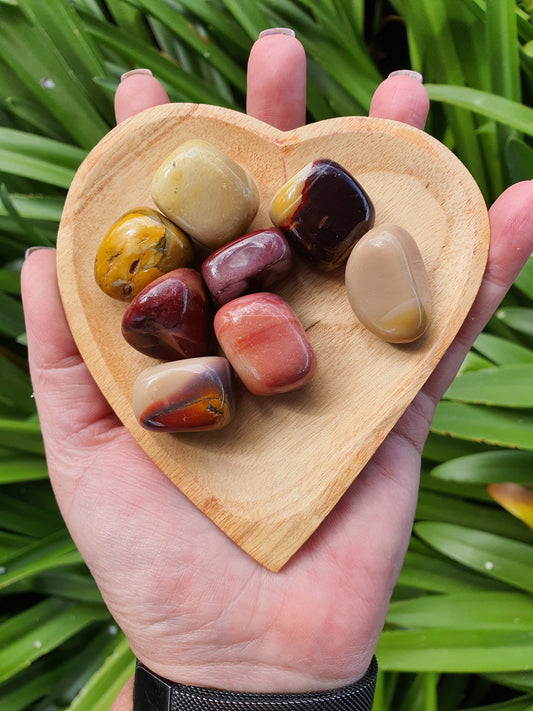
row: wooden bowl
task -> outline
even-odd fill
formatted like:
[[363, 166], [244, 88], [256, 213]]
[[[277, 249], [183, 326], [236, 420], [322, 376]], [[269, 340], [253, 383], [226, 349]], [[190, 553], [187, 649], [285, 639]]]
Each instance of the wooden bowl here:
[[[462, 324], [478, 290], [486, 262], [489, 239], [488, 217], [484, 201], [471, 175], [450, 151], [424, 132], [394, 121], [353, 117], [328, 120], [284, 133], [246, 115], [216, 107], [176, 103], [151, 109], [120, 124], [97, 145], [81, 166], [69, 191], [59, 231], [57, 256], [60, 288], [66, 315], [82, 356], [105, 397], [142, 448], [183, 493], [240, 547], [269, 569], [278, 570], [309, 537], [354, 480], [427, 379]], [[218, 432], [171, 435], [142, 430], [132, 412], [132, 386], [139, 371], [156, 362], [132, 349], [121, 337], [120, 324], [125, 305], [106, 296], [95, 283], [93, 268], [96, 249], [112, 223], [123, 213], [137, 206], [152, 206], [150, 183], [157, 166], [183, 141], [193, 138], [209, 140], [250, 172], [260, 189], [260, 210], [249, 231], [270, 225], [268, 210], [270, 200], [284, 182], [312, 159], [327, 158], [337, 161], [355, 176], [375, 203], [376, 225], [390, 221], [406, 228], [418, 242], [429, 277], [434, 307], [430, 328], [419, 342], [403, 346], [384, 343], [360, 326], [345, 296], [343, 268], [330, 275], [317, 274], [301, 264], [276, 291], [292, 305], [317, 353], [318, 369], [312, 382], [297, 392], [271, 397], [256, 397], [237, 387], [237, 415], [228, 427]]]

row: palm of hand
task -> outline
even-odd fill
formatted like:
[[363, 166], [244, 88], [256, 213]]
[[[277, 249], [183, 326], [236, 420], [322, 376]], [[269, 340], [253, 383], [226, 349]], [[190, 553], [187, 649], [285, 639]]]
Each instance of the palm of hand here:
[[[418, 454], [398, 426], [329, 518], [281, 573], [274, 574], [262, 568], [232, 543], [167, 480], [115, 418], [80, 361], [76, 387], [85, 404], [83, 420], [77, 423], [76, 436], [49, 449], [50, 471], [62, 470], [67, 461], [71, 474], [54, 482], [64, 515], [114, 617], [125, 632], [136, 655], [163, 676], [181, 678], [200, 685], [206, 678], [222, 685], [230, 676], [237, 689], [271, 689], [274, 676], [281, 689], [327, 688], [349, 682], [365, 672], [379, 636], [389, 597], [408, 536], [417, 486]], [[63, 374], [58, 373], [58, 387], [68, 389]]]

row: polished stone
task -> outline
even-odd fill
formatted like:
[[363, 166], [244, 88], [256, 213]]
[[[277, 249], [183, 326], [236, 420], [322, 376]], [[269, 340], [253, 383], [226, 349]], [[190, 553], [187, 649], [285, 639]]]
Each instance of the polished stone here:
[[346, 266], [346, 287], [349, 301], [354, 312], [363, 325], [383, 340], [394, 343], [404, 343], [413, 341], [421, 337], [428, 327], [431, 309], [431, 298], [428, 278], [421, 254], [414, 239], [405, 229], [393, 224], [383, 224], [369, 231], [358, 243], [353, 250]]
[[291, 250], [281, 231], [271, 228], [256, 231], [235, 240], [215, 252], [206, 259], [202, 266], [202, 275], [207, 286], [217, 303], [221, 305], [244, 294], [268, 290], [282, 279], [290, 272], [293, 263]]
[[214, 321], [215, 334], [225, 354], [235, 371], [249, 391], [257, 395], [269, 395], [286, 392], [302, 387], [312, 378], [316, 368], [316, 358], [312, 347], [298, 319], [288, 304], [280, 297], [271, 293], [261, 292], [240, 297], [227, 303], [217, 311]]
[[146, 287], [129, 305], [124, 314], [122, 321], [122, 335], [132, 347], [148, 356], [164, 360], [175, 360], [183, 358], [192, 358], [207, 355], [212, 341], [212, 323], [210, 302], [200, 274], [196, 270], [189, 268], [182, 268], [164, 275]]
[[194, 254], [192, 241], [184, 232], [162, 215], [153, 209], [141, 207], [131, 210], [114, 223], [99, 245], [96, 256], [94, 270], [97, 283], [106, 294], [121, 301], [129, 301], [152, 281], [174, 269], [188, 266], [193, 262]]
[[140, 423], [145, 429], [162, 432], [195, 432], [221, 429], [231, 422], [234, 404], [231, 367], [225, 358], [216, 356], [208, 356], [161, 364], [148, 368], [139, 375], [134, 385], [133, 404], [135, 415]]
[[283, 233], [298, 256], [310, 266], [325, 271], [330, 271], [345, 263], [353, 246], [374, 223], [374, 207], [369, 197], [361, 186], [342, 166], [331, 160], [320, 159], [308, 164], [288, 181], [273, 198], [270, 209], [270, 219]]
[[152, 198], [160, 210], [194, 239], [213, 250], [244, 234], [258, 211], [259, 194], [253, 179], [243, 168], [213, 145], [205, 141], [194, 139], [184, 143], [168, 156], [155, 173], [152, 183]]

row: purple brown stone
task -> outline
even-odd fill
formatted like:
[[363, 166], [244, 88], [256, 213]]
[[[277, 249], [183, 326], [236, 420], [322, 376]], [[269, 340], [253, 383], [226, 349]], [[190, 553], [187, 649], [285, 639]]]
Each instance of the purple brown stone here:
[[231, 421], [234, 404], [231, 367], [225, 358], [216, 356], [208, 356], [161, 364], [148, 368], [139, 375], [134, 385], [133, 404], [135, 415], [143, 428], [159, 432], [195, 432], [217, 430], [226, 426]]
[[324, 271], [330, 271], [345, 263], [355, 243], [373, 226], [375, 213], [371, 200], [359, 183], [342, 166], [331, 160], [321, 159], [308, 164], [288, 181], [278, 192], [272, 200], [270, 211], [271, 220], [285, 235], [290, 245], [302, 260], [312, 267]]
[[292, 252], [282, 233], [278, 229], [271, 228], [256, 231], [237, 239], [213, 253], [202, 264], [202, 275], [207, 286], [216, 302], [221, 305], [242, 295], [260, 291], [267, 291], [290, 272], [292, 265]]
[[207, 354], [212, 340], [212, 324], [209, 300], [201, 276], [196, 270], [189, 268], [182, 268], [173, 271], [159, 278], [143, 289], [128, 306], [122, 321], [122, 333], [127, 342], [135, 349], [146, 355], [163, 360], [173, 360], [203, 356]]

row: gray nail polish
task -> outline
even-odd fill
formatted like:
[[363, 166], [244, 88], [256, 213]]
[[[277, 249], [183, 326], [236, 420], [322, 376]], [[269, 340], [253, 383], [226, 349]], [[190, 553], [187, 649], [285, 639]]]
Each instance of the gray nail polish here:
[[396, 76], [408, 76], [422, 83], [423, 83], [423, 75], [418, 72], [411, 70], [406, 69], [404, 70], [398, 70], [391, 72], [388, 76], [388, 78]]
[[278, 28], [271, 28], [263, 30], [259, 35], [258, 38], [262, 38], [266, 36], [278, 34], [282, 34], [294, 37], [296, 36], [294, 31], [290, 28], [276, 27]]
[[144, 68], [138, 68], [131, 70], [121, 75], [121, 79], [119, 80], [123, 81], [126, 78], [131, 77], [129, 76], [142, 75], [153, 76], [153, 74], [150, 69]]

